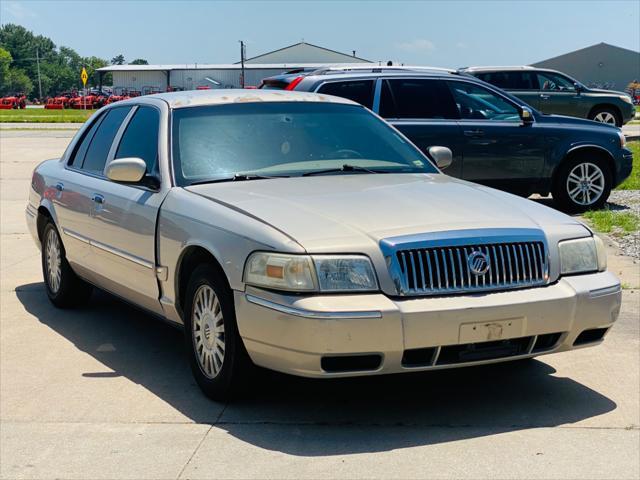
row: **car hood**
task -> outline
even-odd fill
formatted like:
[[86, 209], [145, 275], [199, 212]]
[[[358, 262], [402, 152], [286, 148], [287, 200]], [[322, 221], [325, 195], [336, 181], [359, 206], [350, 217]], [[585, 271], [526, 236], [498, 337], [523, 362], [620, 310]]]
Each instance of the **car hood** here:
[[562, 125], [566, 126], [587, 127], [595, 129], [599, 129], [605, 131], [610, 131], [614, 132], [621, 129], [613, 124], [607, 124], [586, 119], [568, 116], [549, 114], [540, 114], [538, 119], [541, 123], [548, 124]]
[[604, 94], [614, 96], [628, 96], [628, 94], [624, 92], [609, 90], [603, 89], [589, 88], [584, 90], [587, 93], [591, 93]]
[[440, 174], [352, 174], [303, 177], [210, 184], [187, 187], [188, 191], [206, 197], [268, 224], [288, 234], [309, 252], [344, 251], [386, 238], [417, 233], [482, 228], [537, 228], [555, 225], [581, 225], [572, 218], [532, 201]]

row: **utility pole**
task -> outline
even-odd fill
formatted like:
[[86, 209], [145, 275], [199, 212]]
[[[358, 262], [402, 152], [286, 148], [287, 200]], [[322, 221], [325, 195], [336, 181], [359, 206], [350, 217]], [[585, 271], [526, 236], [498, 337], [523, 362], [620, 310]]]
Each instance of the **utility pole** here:
[[39, 51], [40, 50], [36, 49], [37, 73], [38, 73], [39, 95], [39, 100], [42, 101], [42, 92], [41, 77], [40, 70], [39, 55]]
[[241, 87], [244, 88], [245, 86], [245, 68], [244, 64], [245, 56], [245, 48], [244, 43], [241, 39], [240, 41], [241, 51]]

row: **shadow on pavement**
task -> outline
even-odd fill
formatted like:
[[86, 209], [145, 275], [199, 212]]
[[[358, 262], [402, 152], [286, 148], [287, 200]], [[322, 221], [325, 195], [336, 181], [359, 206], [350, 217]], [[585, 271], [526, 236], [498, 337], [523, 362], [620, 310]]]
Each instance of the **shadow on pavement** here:
[[503, 432], [573, 423], [611, 411], [617, 405], [605, 396], [569, 378], [553, 375], [557, 372], [544, 362], [535, 360], [434, 372], [334, 380], [310, 380], [263, 371], [256, 378], [249, 394], [227, 406], [219, 419], [213, 403], [202, 395], [192, 378], [185, 356], [181, 331], [137, 310], [101, 291], [94, 292], [90, 306], [75, 310], [58, 310], [48, 302], [42, 283], [19, 286], [16, 293], [26, 310], [46, 325], [109, 368], [113, 373], [84, 372], [84, 376], [103, 378], [122, 376], [144, 387], [197, 423], [215, 424], [237, 438], [265, 449], [306, 456], [331, 455], [390, 450], [490, 435]]

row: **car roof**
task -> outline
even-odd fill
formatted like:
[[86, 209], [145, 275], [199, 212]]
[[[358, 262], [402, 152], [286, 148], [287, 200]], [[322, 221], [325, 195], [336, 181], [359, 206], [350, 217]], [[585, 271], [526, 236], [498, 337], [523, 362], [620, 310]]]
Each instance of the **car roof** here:
[[532, 67], [534, 66], [525, 65], [523, 66], [480, 66], [464, 67], [458, 70], [461, 72], [469, 73], [478, 72], [482, 72], [517, 71], [556, 71], [551, 69]]
[[[344, 98], [323, 94], [304, 92], [277, 90], [240, 89], [213, 89], [209, 90], [203, 90], [172, 92], [149, 95], [137, 98], [164, 100], [172, 108], [179, 108], [195, 106], [221, 105], [225, 104], [242, 103], [277, 102], [322, 102], [355, 105], [360, 105], [355, 102]], [[136, 99], [132, 99], [124, 102], [117, 102], [121, 105], [125, 103], [135, 103]]]

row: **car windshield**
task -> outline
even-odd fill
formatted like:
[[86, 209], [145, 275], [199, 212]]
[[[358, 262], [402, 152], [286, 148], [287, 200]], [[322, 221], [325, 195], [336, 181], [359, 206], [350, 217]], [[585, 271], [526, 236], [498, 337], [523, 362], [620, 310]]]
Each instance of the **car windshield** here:
[[308, 102], [250, 103], [192, 107], [173, 110], [173, 158], [176, 181], [181, 185], [252, 175], [256, 178], [291, 176], [298, 176], [315, 171], [324, 171], [328, 174], [402, 173], [433, 173], [438, 171], [420, 151], [384, 122], [361, 106], [341, 104]]

